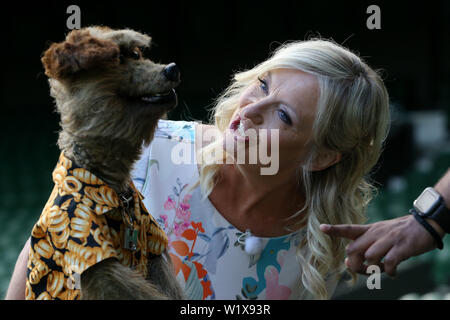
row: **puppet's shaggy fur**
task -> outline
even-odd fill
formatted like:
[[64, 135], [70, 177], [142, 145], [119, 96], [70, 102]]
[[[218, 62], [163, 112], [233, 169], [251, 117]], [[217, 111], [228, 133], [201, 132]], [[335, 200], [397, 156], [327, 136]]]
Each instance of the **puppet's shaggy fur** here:
[[[115, 30], [105, 27], [90, 27], [85, 29], [71, 31], [63, 42], [52, 44], [42, 57], [42, 62], [49, 80], [51, 91], [51, 96], [55, 98], [57, 110], [61, 117], [61, 130], [59, 134], [58, 145], [67, 157], [96, 175], [119, 194], [127, 190], [133, 165], [140, 155], [143, 144], [148, 144], [152, 140], [158, 119], [177, 104], [174, 88], [181, 82], [179, 72], [175, 64], [164, 65], [155, 63], [143, 57], [141, 49], [150, 46], [150, 37], [132, 30]], [[132, 270], [113, 260], [103, 261], [92, 267], [82, 274], [81, 283], [81, 296], [86, 299], [111, 298], [127, 299], [174, 298], [182, 298], [181, 290], [171, 272], [170, 259], [165, 251], [165, 259], [161, 256], [150, 261], [149, 276], [146, 281]]]
[[[42, 58], [46, 73], [50, 78], [51, 95], [55, 98], [57, 109], [61, 116], [61, 128], [58, 143], [61, 150], [79, 165], [90, 170], [118, 192], [126, 189], [133, 163], [139, 158], [143, 142], [147, 144], [151, 141], [158, 119], [176, 104], [176, 96], [172, 90], [179, 82], [179, 74], [174, 64], [166, 65], [158, 64], [143, 58], [140, 49], [150, 46], [150, 37], [131, 30], [112, 30], [105, 27], [92, 27], [72, 31], [64, 42], [52, 44]], [[168, 94], [159, 98], [157, 94]]]

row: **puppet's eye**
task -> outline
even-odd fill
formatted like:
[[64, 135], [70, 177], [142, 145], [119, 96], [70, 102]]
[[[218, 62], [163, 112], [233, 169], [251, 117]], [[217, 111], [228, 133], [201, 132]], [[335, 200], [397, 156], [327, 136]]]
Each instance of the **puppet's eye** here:
[[131, 52], [131, 57], [136, 60], [140, 59], [140, 54], [138, 50], [136, 49]]
[[132, 50], [121, 49], [120, 59], [121, 63], [124, 63], [126, 59], [128, 59], [139, 60], [141, 57], [141, 53], [139, 49], [137, 48], [136, 48]]

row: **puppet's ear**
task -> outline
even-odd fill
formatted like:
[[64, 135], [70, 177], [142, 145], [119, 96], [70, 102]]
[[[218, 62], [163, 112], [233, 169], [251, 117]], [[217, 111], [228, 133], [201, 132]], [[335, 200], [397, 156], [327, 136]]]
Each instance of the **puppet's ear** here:
[[67, 36], [65, 41], [58, 43], [53, 43], [45, 52], [41, 60], [45, 69], [45, 73], [48, 77], [60, 80], [67, 78], [83, 70], [99, 67], [106, 67], [112, 65], [120, 64], [120, 50], [117, 44], [110, 40], [99, 39], [94, 37], [86, 30], [81, 30], [73, 30]]

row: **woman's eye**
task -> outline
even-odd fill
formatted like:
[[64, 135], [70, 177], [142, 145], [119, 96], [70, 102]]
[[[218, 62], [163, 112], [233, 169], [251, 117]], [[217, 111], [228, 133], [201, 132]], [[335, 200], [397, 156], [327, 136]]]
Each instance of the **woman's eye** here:
[[282, 110], [279, 110], [277, 111], [280, 119], [287, 124], [290, 125], [292, 124], [291, 118], [289, 116], [286, 112]]
[[260, 82], [260, 87], [266, 95], [269, 93], [267, 82], [265, 80], [258, 77], [258, 81]]

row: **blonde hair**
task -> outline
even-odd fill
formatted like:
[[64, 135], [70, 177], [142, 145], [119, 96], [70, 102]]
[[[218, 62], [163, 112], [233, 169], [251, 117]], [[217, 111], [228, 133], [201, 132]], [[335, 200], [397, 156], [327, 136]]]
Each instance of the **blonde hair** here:
[[[345, 270], [344, 261], [346, 240], [339, 238], [331, 238], [320, 231], [319, 227], [320, 223], [335, 224], [360, 224], [365, 222], [365, 211], [375, 189], [369, 181], [369, 174], [380, 156], [389, 128], [390, 119], [388, 93], [379, 74], [373, 70], [356, 55], [345, 48], [329, 40], [313, 39], [314, 40], [292, 42], [280, 46], [269, 59], [246, 71], [236, 73], [231, 84], [218, 99], [213, 110], [213, 122], [221, 132], [225, 131], [238, 104], [241, 93], [259, 77], [270, 70], [280, 68], [297, 69], [317, 76], [320, 93], [311, 141], [312, 146], [307, 159], [298, 169], [298, 178], [303, 190], [306, 202], [304, 208], [293, 216], [303, 213], [306, 220], [306, 237], [297, 250], [297, 256], [301, 263], [303, 285], [315, 298], [322, 299], [330, 298], [325, 284], [328, 276], [337, 275]], [[205, 198], [212, 192], [223, 159], [215, 159], [215, 148], [222, 148], [222, 141], [216, 141], [199, 150], [199, 158], [213, 160], [201, 162], [200, 177], [199, 183]], [[314, 172], [310, 170], [312, 161], [323, 150], [337, 151], [343, 155], [341, 161], [324, 170]], [[307, 244], [308, 249], [305, 257], [300, 253], [300, 249]]]

